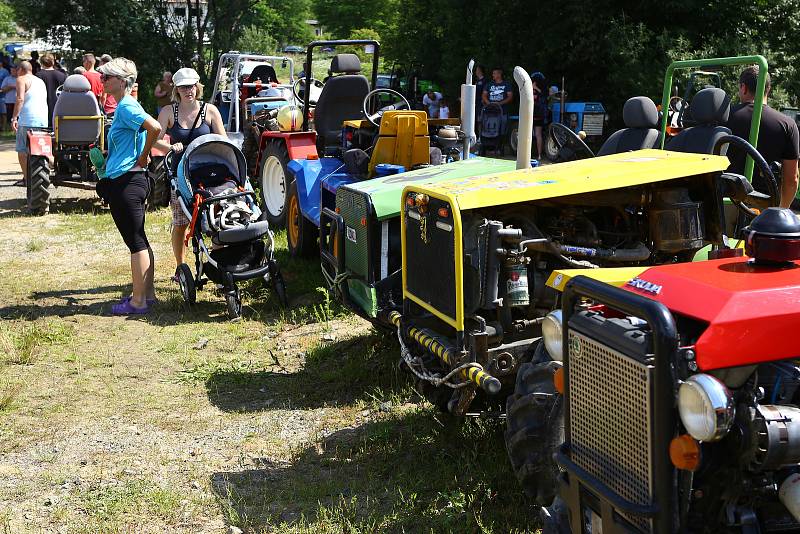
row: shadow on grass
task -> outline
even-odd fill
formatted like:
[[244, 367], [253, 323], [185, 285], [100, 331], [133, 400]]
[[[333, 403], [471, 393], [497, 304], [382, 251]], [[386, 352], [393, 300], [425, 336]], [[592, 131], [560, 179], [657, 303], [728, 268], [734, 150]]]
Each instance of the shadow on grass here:
[[537, 525], [535, 510], [526, 501], [512, 473], [506, 456], [501, 424], [496, 421], [467, 420], [459, 421], [425, 410], [416, 409], [401, 413], [393, 413], [380, 420], [336, 432], [303, 451], [291, 465], [280, 465], [267, 459], [252, 459], [259, 468], [215, 473], [211, 477], [212, 487], [229, 523], [257, 532], [534, 532]]
[[[65, 215], [80, 214], [99, 214], [104, 210], [98, 197], [87, 198], [83, 198], [57, 198], [51, 199], [50, 206], [50, 214], [61, 214]], [[2, 217], [18, 217], [22, 216], [39, 217], [30, 215], [27, 210], [27, 203], [24, 190], [20, 187], [21, 193], [21, 198], [13, 199], [0, 200], [0, 211], [2, 211]]]
[[399, 356], [398, 350], [392, 338], [378, 334], [361, 335], [345, 341], [315, 347], [306, 354], [304, 366], [299, 371], [289, 372], [284, 370], [273, 355], [273, 365], [264, 369], [235, 368], [231, 366], [211, 370], [205, 382], [208, 398], [213, 405], [226, 412], [254, 412], [275, 409], [279, 407], [304, 408], [351, 405], [358, 401], [372, 403], [386, 400], [399, 402], [415, 396], [408, 376], [398, 370], [396, 363]]
[[78, 315], [100, 315], [105, 311], [110, 311], [111, 301], [98, 301], [97, 296], [112, 293], [120, 294], [130, 286], [122, 284], [116, 284], [84, 289], [80, 289], [49, 291], [36, 291], [31, 294], [31, 299], [61, 299], [64, 303], [48, 304], [21, 304], [10, 306], [0, 307], [0, 317], [10, 319], [52, 317], [56, 316], [63, 317]]

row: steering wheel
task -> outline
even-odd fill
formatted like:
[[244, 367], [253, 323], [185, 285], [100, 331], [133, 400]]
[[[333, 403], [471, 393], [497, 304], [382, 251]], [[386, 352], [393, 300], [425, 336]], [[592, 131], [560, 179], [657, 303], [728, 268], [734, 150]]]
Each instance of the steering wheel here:
[[[369, 92], [365, 97], [362, 104], [362, 111], [367, 120], [374, 126], [379, 128], [380, 124], [380, 119], [385, 111], [404, 109], [412, 108], [406, 98], [400, 93], [392, 89], [386, 88], [376, 88]], [[369, 113], [369, 106], [371, 99], [380, 94], [387, 94], [393, 98], [393, 103], [382, 107], [372, 114]]]
[[[309, 107], [315, 107], [319, 92], [324, 87], [324, 82], [313, 78], [308, 81], [310, 81], [311, 92], [309, 100]], [[304, 93], [301, 95], [300, 90], [301, 92], [300, 86], [305, 84], [306, 78], [298, 78], [292, 86], [293, 96], [301, 109], [305, 106]], [[320, 90], [315, 92], [314, 88]]]
[[[734, 135], [726, 135], [717, 140], [711, 152], [715, 155], [720, 155], [722, 147], [726, 145], [731, 144], [744, 151], [754, 160], [756, 166], [765, 180], [767, 184], [769, 200], [769, 206], [778, 206], [780, 199], [777, 181], [768, 163], [758, 151], [746, 140]], [[732, 202], [744, 213], [750, 217], [754, 217], [758, 214], [740, 201], [732, 199]]]
[[[552, 160], [561, 159], [561, 161], [569, 161], [577, 159], [594, 158], [595, 154], [575, 132], [567, 126], [560, 123], [555, 122], [550, 125], [548, 132], [546, 151]], [[583, 157], [579, 156], [583, 153]]]

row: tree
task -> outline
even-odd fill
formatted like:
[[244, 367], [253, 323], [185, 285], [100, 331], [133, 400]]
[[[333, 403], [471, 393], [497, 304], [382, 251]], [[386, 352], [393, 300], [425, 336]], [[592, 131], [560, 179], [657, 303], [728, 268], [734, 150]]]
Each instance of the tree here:
[[236, 48], [241, 51], [247, 51], [255, 54], [270, 55], [274, 54], [277, 46], [276, 40], [269, 35], [267, 31], [254, 26], [249, 26], [244, 28], [236, 44]]
[[[374, 30], [382, 37], [392, 29], [400, 13], [400, 0], [382, 0], [377, 2], [373, 0], [351, 0], [344, 2], [337, 0], [314, 0], [314, 11], [320, 23], [336, 38], [342, 38], [349, 35], [354, 29], [368, 28]], [[407, 6], [403, 2], [403, 10]]]
[[10, 4], [5, 1], [0, 1], [0, 35], [7, 36], [16, 32], [16, 13]]

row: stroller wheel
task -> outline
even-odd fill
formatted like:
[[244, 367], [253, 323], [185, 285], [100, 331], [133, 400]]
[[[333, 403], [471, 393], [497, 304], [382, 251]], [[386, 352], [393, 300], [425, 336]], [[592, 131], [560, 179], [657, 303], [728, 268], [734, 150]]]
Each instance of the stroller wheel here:
[[242, 309], [241, 300], [238, 290], [234, 289], [234, 290], [225, 292], [225, 298], [227, 306], [228, 314], [230, 319], [237, 319], [241, 317], [241, 313]]
[[184, 263], [177, 268], [177, 273], [181, 291], [183, 298], [187, 305], [191, 306], [195, 304], [196, 300], [196, 289], [194, 277], [190, 267]]
[[281, 307], [288, 308], [289, 304], [288, 299], [288, 294], [285, 282], [279, 269], [276, 263], [273, 262], [270, 264], [269, 275], [265, 276], [265, 282], [271, 285]]

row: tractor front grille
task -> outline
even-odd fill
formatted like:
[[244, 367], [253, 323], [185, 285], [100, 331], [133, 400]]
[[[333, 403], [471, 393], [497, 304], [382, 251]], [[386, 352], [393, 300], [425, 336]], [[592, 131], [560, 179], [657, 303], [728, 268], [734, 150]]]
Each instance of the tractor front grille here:
[[[651, 448], [653, 368], [641, 362], [574, 330], [569, 329], [568, 391], [571, 459], [629, 502], [645, 505], [653, 504], [653, 481]], [[650, 530], [650, 521], [643, 517], [622, 515], [631, 523], [644, 530]]]
[[587, 136], [602, 136], [604, 123], [604, 113], [585, 113], [583, 119], [583, 130]]
[[344, 223], [344, 238], [345, 266], [346, 270], [355, 275], [361, 277], [368, 282], [372, 282], [370, 271], [368, 233], [371, 215], [367, 198], [363, 193], [347, 189], [346, 187], [340, 187], [336, 194], [336, 205]]

